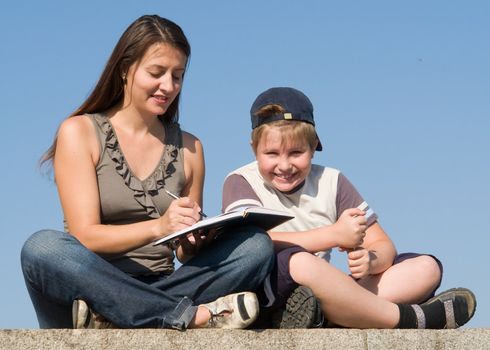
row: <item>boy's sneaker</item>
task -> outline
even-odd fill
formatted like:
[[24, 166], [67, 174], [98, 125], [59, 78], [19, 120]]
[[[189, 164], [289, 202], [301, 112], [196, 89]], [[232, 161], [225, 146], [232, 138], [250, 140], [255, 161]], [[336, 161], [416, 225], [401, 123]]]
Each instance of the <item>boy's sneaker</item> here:
[[246, 328], [256, 320], [259, 312], [259, 305], [258, 300], [255, 294], [251, 292], [240, 292], [222, 297], [210, 303], [201, 305], [208, 309], [211, 315], [206, 328], [240, 329]]
[[288, 299], [284, 308], [276, 311], [272, 316], [272, 328], [284, 328], [288, 329], [295, 328], [321, 328], [324, 322], [324, 317], [319, 303], [309, 288], [302, 286], [298, 286], [291, 294]]
[[96, 313], [90, 309], [84, 300], [78, 299], [73, 301], [72, 308], [72, 320], [74, 329], [101, 329], [116, 328], [114, 324], [113, 324], [102, 316]]

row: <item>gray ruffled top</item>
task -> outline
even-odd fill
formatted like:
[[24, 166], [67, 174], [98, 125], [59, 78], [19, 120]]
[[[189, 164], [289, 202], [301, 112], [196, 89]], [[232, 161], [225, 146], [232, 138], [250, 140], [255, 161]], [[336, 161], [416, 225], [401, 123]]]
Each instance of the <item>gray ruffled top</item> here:
[[[182, 143], [182, 133], [178, 123], [164, 123], [165, 130], [164, 151], [158, 164], [152, 173], [145, 179], [139, 179], [132, 172], [119, 145], [117, 136], [108, 118], [102, 114], [89, 114], [96, 128], [100, 147], [100, 158], [96, 168], [101, 208], [101, 220], [103, 224], [117, 225], [128, 224], [142, 221], [157, 218], [165, 212], [173, 199], [166, 193], [164, 188], [180, 196], [185, 182]], [[115, 256], [105, 256], [106, 259], [124, 271], [132, 275], [145, 275], [159, 273], [171, 273], [174, 267], [173, 262], [174, 256], [172, 251], [165, 245], [154, 246], [150, 244], [124, 254]]]

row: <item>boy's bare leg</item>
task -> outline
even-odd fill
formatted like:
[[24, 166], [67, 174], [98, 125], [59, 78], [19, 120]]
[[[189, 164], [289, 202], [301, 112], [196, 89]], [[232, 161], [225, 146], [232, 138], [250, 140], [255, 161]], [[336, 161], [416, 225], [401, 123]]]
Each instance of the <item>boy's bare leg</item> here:
[[[415, 304], [425, 301], [438, 285], [441, 278], [441, 271], [436, 261], [432, 257], [425, 255], [411, 258], [392, 266], [381, 274], [368, 276], [357, 281], [363, 287], [382, 298], [394, 303]], [[410, 285], [410, 289], [405, 287]]]
[[399, 309], [397, 305], [377, 296], [363, 288], [350, 277], [324, 260], [305, 252], [300, 252], [291, 256], [289, 264], [290, 268], [290, 273], [294, 281], [311, 289], [319, 301], [325, 315], [329, 321], [342, 326], [354, 328], [393, 328], [399, 323]]

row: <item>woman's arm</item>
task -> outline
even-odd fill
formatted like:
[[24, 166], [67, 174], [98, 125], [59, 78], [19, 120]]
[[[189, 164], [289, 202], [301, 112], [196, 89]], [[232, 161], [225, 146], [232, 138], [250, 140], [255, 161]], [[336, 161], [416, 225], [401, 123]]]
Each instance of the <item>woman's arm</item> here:
[[188, 196], [202, 207], [202, 200], [204, 180], [205, 169], [204, 154], [202, 145], [199, 139], [187, 132], [182, 132], [184, 157], [184, 170], [186, 182], [181, 194], [183, 196]]
[[70, 232], [84, 245], [89, 249], [97, 253], [110, 254], [126, 252], [147, 244], [158, 238], [187, 226], [182, 221], [183, 215], [189, 222], [198, 216], [199, 207], [188, 198], [172, 202], [171, 206], [161, 218], [127, 225], [101, 225], [98, 187], [95, 168], [99, 158], [99, 149], [94, 127], [89, 118], [85, 116], [77, 116], [68, 119], [63, 122], [59, 129], [54, 164], [55, 178], [61, 203]]
[[[205, 169], [205, 165], [203, 148], [200, 140], [191, 134], [183, 131], [184, 164], [184, 168], [186, 183], [184, 188], [181, 194], [190, 198], [201, 206], [202, 206]], [[192, 237], [190, 242], [184, 239], [176, 250], [176, 255], [180, 262], [184, 262], [197, 253], [204, 242], [200, 241], [198, 236], [195, 242]]]

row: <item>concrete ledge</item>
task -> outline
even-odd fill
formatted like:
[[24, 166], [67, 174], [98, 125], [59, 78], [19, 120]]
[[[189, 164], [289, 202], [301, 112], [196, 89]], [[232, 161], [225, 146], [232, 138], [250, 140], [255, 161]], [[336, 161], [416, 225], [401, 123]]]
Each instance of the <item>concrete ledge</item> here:
[[244, 330], [188, 330], [184, 332], [165, 330], [146, 329], [140, 330], [0, 330], [0, 349], [12, 350], [17, 349], [27, 350], [36, 349], [82, 349], [99, 350], [108, 349], [112, 350], [121, 349], [204, 349], [208, 350], [219, 349], [281, 349], [399, 349], [490, 349], [490, 329], [484, 329], [434, 330], [368, 330], [346, 329]]

